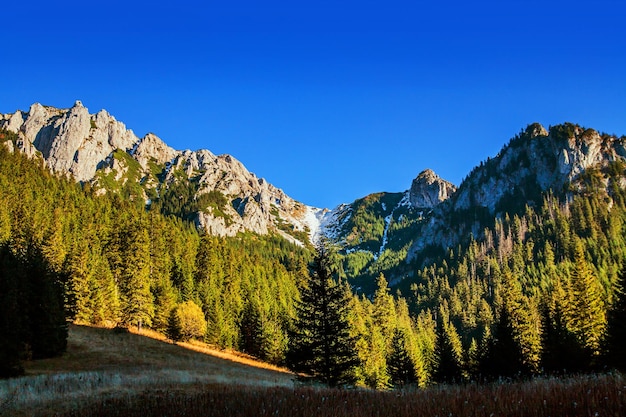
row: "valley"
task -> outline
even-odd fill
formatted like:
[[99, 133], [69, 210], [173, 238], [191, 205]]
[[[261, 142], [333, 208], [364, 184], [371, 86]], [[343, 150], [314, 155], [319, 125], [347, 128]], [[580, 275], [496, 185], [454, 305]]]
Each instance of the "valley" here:
[[[216, 402], [202, 390], [234, 393], [242, 383], [251, 397], [306, 395], [325, 398], [322, 388], [294, 387], [290, 368], [332, 382], [322, 364], [343, 360], [340, 383], [357, 389], [346, 401], [373, 394], [382, 405], [388, 393], [408, 388], [414, 398], [445, 397], [460, 384], [479, 391], [500, 390], [496, 381], [507, 380], [513, 396], [527, 391], [588, 386], [595, 377], [613, 399], [622, 374], [603, 374], [608, 370], [626, 371], [623, 355], [626, 325], [626, 268], [626, 138], [569, 123], [546, 128], [536, 123], [526, 126], [495, 154], [472, 169], [458, 187], [423, 168], [406, 191], [373, 193], [332, 209], [321, 209], [296, 201], [228, 155], [215, 155], [208, 150], [176, 151], [152, 133], [140, 138], [104, 110], [93, 115], [78, 101], [68, 110], [33, 104], [29, 110], [0, 116], [0, 203], [8, 209], [0, 213], [0, 265], [4, 270], [0, 284], [0, 330], [7, 336], [1, 352], [2, 375], [30, 379], [27, 385], [46, 386], [57, 375], [68, 375], [68, 386], [93, 386], [94, 392], [69, 389], [68, 395], [132, 405], [134, 396], [159, 405], [165, 391]], [[273, 365], [247, 367], [239, 354], [234, 363], [214, 359], [223, 350], [241, 352], [251, 360]], [[48, 396], [44, 391], [24, 399], [20, 407], [36, 406]], [[123, 398], [109, 396], [111, 384], [126, 394], [138, 385], [142, 390]], [[307, 357], [313, 351], [342, 352], [346, 356]], [[207, 357], [205, 343], [217, 349]], [[335, 345], [321, 350], [318, 341]], [[131, 330], [114, 334], [113, 327]], [[132, 331], [142, 327], [141, 337]]]

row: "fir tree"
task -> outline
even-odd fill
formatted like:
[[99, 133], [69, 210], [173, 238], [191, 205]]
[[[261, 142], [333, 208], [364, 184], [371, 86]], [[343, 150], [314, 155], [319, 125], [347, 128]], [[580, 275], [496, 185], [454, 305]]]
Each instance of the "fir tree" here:
[[415, 370], [415, 365], [410, 355], [407, 345], [407, 338], [405, 334], [402, 330], [396, 329], [391, 344], [391, 351], [387, 360], [390, 377], [392, 384], [397, 387], [402, 387], [409, 384], [414, 384], [418, 382], [418, 377]]
[[308, 374], [331, 387], [351, 384], [355, 382], [354, 369], [359, 363], [356, 353], [355, 340], [350, 334], [348, 316], [350, 297], [343, 286], [333, 281], [328, 248], [322, 244], [317, 249], [317, 253], [312, 266], [312, 271], [306, 286], [302, 289], [301, 300], [297, 307], [297, 316], [291, 333], [288, 360], [289, 365], [296, 371]]
[[607, 366], [626, 373], [626, 296], [625, 292], [626, 278], [626, 269], [622, 269], [615, 291], [617, 295], [617, 300], [609, 311], [608, 317], [607, 336], [604, 345], [604, 358]]
[[182, 340], [182, 324], [180, 316], [176, 308], [172, 308], [169, 315], [168, 320], [166, 331], [166, 335], [171, 341], [177, 342]]
[[577, 337], [580, 343], [589, 353], [592, 357], [597, 356], [600, 352], [600, 344], [605, 330], [606, 322], [605, 310], [600, 293], [599, 283], [593, 274], [586, 260], [582, 243], [579, 239], [575, 246], [574, 268], [571, 275], [572, 299], [570, 312], [568, 312], [573, 332]]
[[443, 309], [440, 309], [437, 325], [435, 352], [436, 367], [433, 373], [433, 381], [440, 383], [459, 383], [464, 380], [462, 359], [463, 353], [460, 339], [455, 327], [448, 319], [448, 315], [443, 313]]

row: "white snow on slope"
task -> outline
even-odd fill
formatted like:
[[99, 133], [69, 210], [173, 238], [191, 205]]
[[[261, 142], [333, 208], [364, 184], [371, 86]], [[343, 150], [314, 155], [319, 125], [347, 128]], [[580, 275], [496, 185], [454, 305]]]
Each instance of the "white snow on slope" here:
[[302, 222], [309, 228], [310, 234], [309, 236], [311, 243], [316, 244], [322, 236], [323, 230], [323, 224], [327, 223], [326, 216], [331, 212], [327, 209], [322, 209], [309, 206], [306, 206], [306, 211]]
[[[374, 254], [374, 258], [377, 259], [381, 256], [385, 249], [388, 242], [388, 234], [389, 228], [395, 212], [397, 208], [402, 207], [406, 207], [410, 204], [409, 197], [409, 193], [407, 190], [401, 200], [396, 207], [394, 207], [389, 215], [384, 218], [385, 226], [383, 236], [380, 249], [378, 254]], [[383, 208], [385, 211], [384, 203]]]

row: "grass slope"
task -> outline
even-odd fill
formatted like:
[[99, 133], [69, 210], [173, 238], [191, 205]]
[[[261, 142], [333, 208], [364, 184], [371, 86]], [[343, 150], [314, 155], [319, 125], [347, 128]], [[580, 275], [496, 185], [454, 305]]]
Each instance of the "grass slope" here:
[[87, 407], [99, 401], [119, 401], [156, 390], [171, 392], [200, 393], [207, 384], [219, 384], [270, 387], [293, 387], [293, 375], [287, 371], [238, 354], [213, 350], [205, 344], [194, 342], [175, 345], [166, 341], [164, 337], [151, 331], [121, 333], [108, 329], [74, 325], [70, 327], [67, 352], [59, 358], [25, 362], [26, 376], [9, 380], [0, 380], [0, 416], [18, 416], [53, 415]]
[[422, 390], [386, 391], [358, 390], [335, 390], [293, 385], [292, 374], [239, 355], [215, 351], [202, 344], [173, 345], [165, 341], [162, 336], [149, 332], [122, 334], [106, 329], [71, 326], [68, 353], [61, 358], [28, 363], [26, 377], [0, 381], [0, 416], [73, 416], [96, 417], [120, 416], [137, 417], [162, 416], [291, 416], [295, 417], [390, 416], [398, 417], [431, 416], [626, 416], [626, 380], [619, 374], [581, 376], [561, 379], [550, 378], [521, 382], [507, 382], [484, 385], [437, 386]]

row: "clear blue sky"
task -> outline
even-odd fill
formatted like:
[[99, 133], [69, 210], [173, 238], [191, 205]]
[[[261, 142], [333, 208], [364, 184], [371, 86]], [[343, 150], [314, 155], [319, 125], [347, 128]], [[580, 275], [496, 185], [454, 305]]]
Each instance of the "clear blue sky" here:
[[622, 1], [366, 1], [333, 1], [185, 2], [88, 1], [7, 2], [2, 7], [0, 62], [0, 113], [26, 110], [34, 102], [66, 108], [79, 98], [92, 113], [104, 108], [141, 136], [152, 131], [176, 149], [208, 149], [215, 153], [231, 153], [251, 170], [302, 202], [319, 207], [330, 207], [379, 191], [404, 191], [419, 172], [428, 167], [457, 185], [475, 164], [497, 153], [501, 146], [528, 124], [536, 121], [548, 125], [571, 121], [609, 133], [626, 134], [626, 7]]

